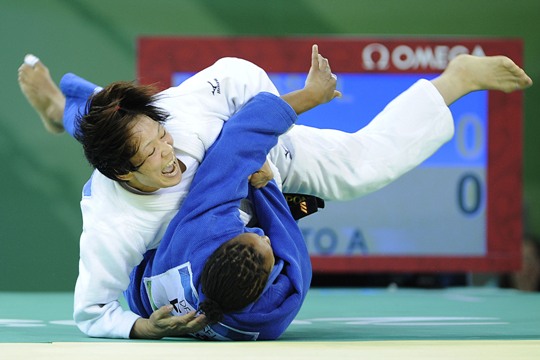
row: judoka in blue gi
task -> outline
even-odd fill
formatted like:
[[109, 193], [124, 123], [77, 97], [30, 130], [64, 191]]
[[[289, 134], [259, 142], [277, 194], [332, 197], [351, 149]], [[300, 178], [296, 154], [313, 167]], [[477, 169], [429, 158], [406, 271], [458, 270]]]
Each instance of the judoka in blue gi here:
[[[273, 180], [261, 190], [248, 186], [248, 176], [258, 170], [265, 161], [267, 153], [277, 142], [278, 136], [287, 131], [296, 119], [296, 114], [289, 105], [276, 96], [268, 93], [260, 93], [224, 125], [221, 135], [207, 153], [195, 176], [189, 193], [181, 209], [171, 222], [157, 250], [148, 251], [144, 260], [133, 272], [129, 289], [125, 293], [131, 310], [146, 318], [163, 305], [171, 304], [173, 314], [182, 315], [197, 310], [205, 314], [212, 323], [194, 336], [206, 339], [235, 340], [276, 339], [283, 333], [298, 313], [308, 291], [311, 279], [311, 267], [309, 255], [301, 232], [291, 214], [283, 195]], [[258, 220], [258, 227], [246, 227], [239, 217], [240, 200], [247, 197], [253, 202]], [[233, 253], [236, 246], [241, 248], [238, 253]], [[222, 294], [216, 287], [226, 291]], [[251, 274], [253, 278], [245, 278]]]

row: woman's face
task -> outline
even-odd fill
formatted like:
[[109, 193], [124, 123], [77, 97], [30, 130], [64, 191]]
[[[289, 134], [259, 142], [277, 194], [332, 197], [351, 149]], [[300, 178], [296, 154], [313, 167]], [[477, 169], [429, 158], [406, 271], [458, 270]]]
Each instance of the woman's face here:
[[119, 177], [122, 180], [126, 180], [128, 184], [134, 188], [144, 192], [151, 192], [163, 188], [171, 187], [177, 185], [182, 180], [182, 174], [186, 169], [185, 165], [176, 158], [173, 146], [173, 140], [171, 136], [161, 124], [144, 115], [139, 115], [136, 124], [131, 130], [131, 138], [138, 151], [130, 160], [133, 165], [138, 167], [138, 171], [133, 171], [126, 175]]

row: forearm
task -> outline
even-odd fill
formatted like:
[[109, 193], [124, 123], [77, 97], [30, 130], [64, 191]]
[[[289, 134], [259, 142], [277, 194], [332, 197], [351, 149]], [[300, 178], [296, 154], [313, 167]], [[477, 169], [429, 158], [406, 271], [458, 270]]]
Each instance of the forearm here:
[[310, 91], [305, 89], [301, 89], [282, 95], [281, 98], [290, 105], [297, 115], [299, 115], [319, 105], [314, 95]]
[[141, 318], [137, 319], [132, 328], [129, 337], [132, 339], [160, 339], [165, 336], [159, 333], [156, 329], [152, 327], [149, 319]]
[[130, 332], [134, 324], [140, 316], [130, 311], [123, 310], [118, 302], [112, 302], [102, 306], [98, 304], [81, 308], [75, 303], [74, 319], [79, 329], [85, 334], [91, 337], [106, 338], [129, 338]]
[[[81, 330], [86, 334], [93, 337], [122, 338], [128, 338], [133, 324], [140, 317], [136, 313], [123, 309], [119, 301], [124, 290], [128, 288], [130, 281], [130, 274], [135, 265], [142, 261], [143, 246], [144, 242], [138, 236], [137, 226], [129, 226], [129, 231], [116, 231], [122, 228], [119, 223], [126, 221], [125, 217], [113, 219], [106, 223], [103, 218], [110, 214], [103, 208], [95, 205], [99, 199], [84, 197], [81, 203], [84, 223], [93, 223], [93, 227], [86, 227], [81, 235], [80, 244], [80, 252], [79, 271], [74, 294], [74, 319]], [[93, 180], [93, 190], [99, 189], [99, 182], [96, 176]], [[115, 238], [114, 242], [108, 241]], [[100, 210], [101, 214], [97, 215]]]

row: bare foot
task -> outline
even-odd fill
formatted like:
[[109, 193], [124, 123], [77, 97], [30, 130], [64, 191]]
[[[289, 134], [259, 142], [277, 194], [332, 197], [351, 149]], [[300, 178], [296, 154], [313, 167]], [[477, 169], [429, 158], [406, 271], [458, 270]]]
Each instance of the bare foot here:
[[518, 66], [510, 59], [504, 56], [498, 56], [480, 57], [469, 55], [460, 55], [451, 61], [448, 66], [442, 74], [431, 82], [440, 90], [447, 104], [451, 103], [470, 92], [478, 90], [498, 90], [508, 93], [530, 87], [533, 84], [531, 78]]
[[18, 80], [21, 90], [29, 102], [39, 115], [47, 131], [54, 133], [60, 133], [64, 131], [63, 123], [62, 119], [65, 106], [65, 98], [61, 91], [51, 78], [48, 68], [39, 60], [32, 65], [26, 62], [21, 65], [18, 70]]

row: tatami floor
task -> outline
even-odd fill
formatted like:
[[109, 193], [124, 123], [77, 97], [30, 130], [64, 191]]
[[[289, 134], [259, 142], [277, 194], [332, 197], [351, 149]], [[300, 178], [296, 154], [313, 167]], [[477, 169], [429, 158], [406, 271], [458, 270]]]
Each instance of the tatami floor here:
[[305, 304], [295, 321], [279, 340], [270, 342], [238, 343], [212, 343], [189, 339], [167, 339], [156, 341], [94, 339], [84, 336], [71, 321], [72, 293], [0, 293], [0, 359], [183, 359], [187, 358], [204, 359], [218, 358], [227, 359], [488, 359], [540, 359], [540, 294], [520, 292], [508, 289], [463, 287], [438, 290], [400, 289], [311, 289]]

